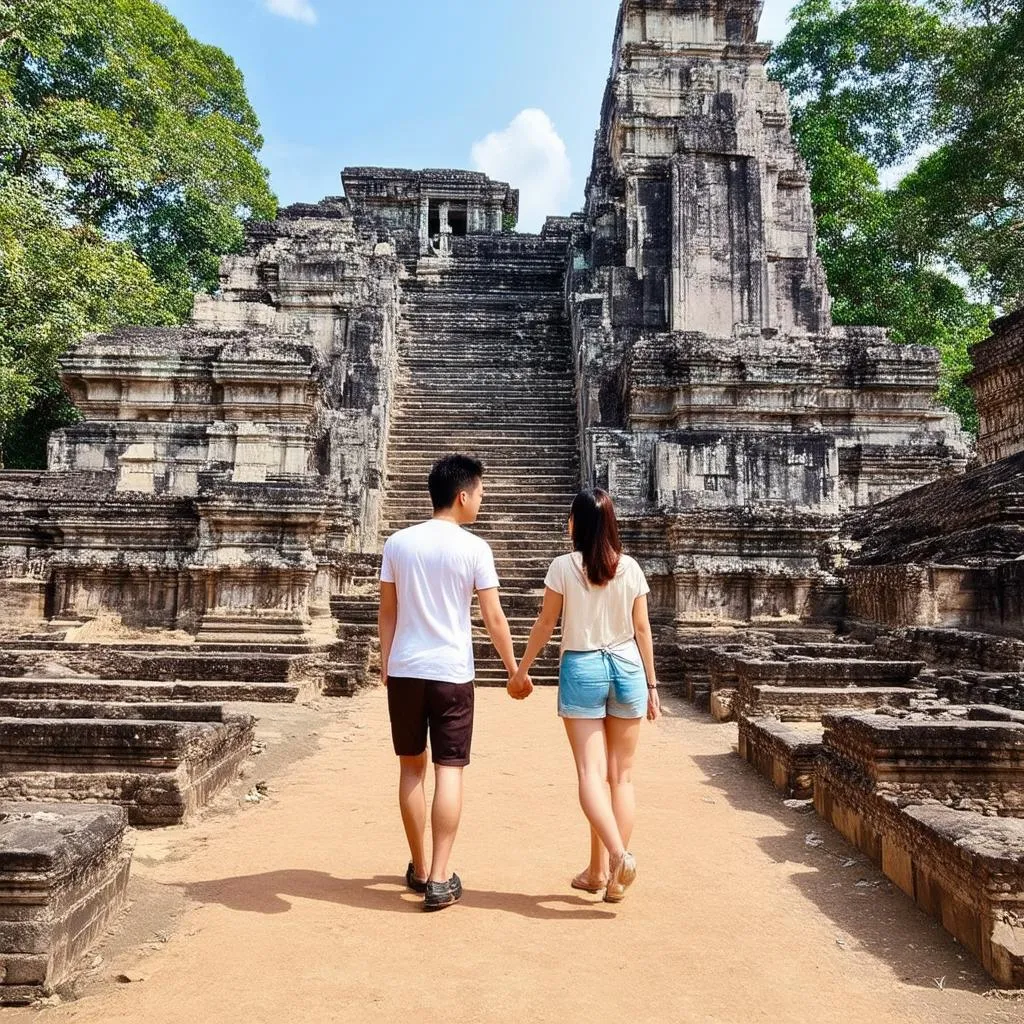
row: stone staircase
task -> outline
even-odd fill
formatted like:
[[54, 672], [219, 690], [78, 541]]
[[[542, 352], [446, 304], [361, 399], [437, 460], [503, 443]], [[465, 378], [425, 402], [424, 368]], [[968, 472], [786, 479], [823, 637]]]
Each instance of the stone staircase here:
[[[486, 500], [474, 531], [492, 546], [502, 584], [502, 600], [520, 655], [541, 602], [544, 575], [552, 559], [568, 550], [566, 530], [569, 507], [579, 485], [576, 419], [570, 337], [563, 297], [565, 240], [513, 235], [453, 239], [453, 260], [437, 266], [435, 261], [420, 261], [403, 285], [399, 380], [390, 430], [384, 530], [380, 539], [431, 516], [427, 479], [432, 463], [451, 451], [474, 454], [485, 463]], [[504, 686], [507, 677], [477, 614], [474, 626], [478, 684]], [[557, 683], [557, 634], [531, 672], [537, 683]], [[368, 614], [349, 599], [335, 602], [335, 611], [343, 625]]]

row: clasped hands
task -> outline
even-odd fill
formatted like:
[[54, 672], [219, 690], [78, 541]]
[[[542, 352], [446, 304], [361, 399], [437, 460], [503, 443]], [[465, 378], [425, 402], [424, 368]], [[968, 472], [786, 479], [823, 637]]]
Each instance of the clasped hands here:
[[511, 674], [507, 686], [507, 692], [514, 699], [519, 700], [523, 700], [530, 696], [534, 689], [534, 685], [527, 671], [519, 668], [515, 673]]

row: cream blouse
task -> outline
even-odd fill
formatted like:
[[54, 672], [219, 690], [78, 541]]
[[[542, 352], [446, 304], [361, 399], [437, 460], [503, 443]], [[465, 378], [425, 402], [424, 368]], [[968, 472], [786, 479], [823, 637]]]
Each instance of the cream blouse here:
[[587, 579], [581, 553], [575, 552], [556, 558], [550, 566], [544, 586], [563, 596], [561, 651], [591, 651], [616, 648], [634, 641], [633, 608], [636, 598], [651, 593], [643, 571], [634, 559], [626, 555], [621, 555], [615, 578], [602, 587], [592, 586]]

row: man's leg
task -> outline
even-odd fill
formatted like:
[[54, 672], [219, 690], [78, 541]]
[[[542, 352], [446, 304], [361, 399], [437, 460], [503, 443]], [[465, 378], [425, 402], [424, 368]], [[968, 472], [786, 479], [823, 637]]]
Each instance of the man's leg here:
[[399, 803], [416, 879], [425, 882], [428, 874], [428, 863], [425, 850], [426, 806], [425, 780], [429, 754], [425, 750], [421, 755], [400, 757]]
[[452, 877], [449, 861], [460, 823], [463, 804], [463, 773], [470, 760], [474, 716], [475, 694], [473, 684], [437, 683], [428, 688], [428, 703], [430, 719], [430, 743], [435, 765], [435, 786], [431, 818], [432, 842], [432, 860], [429, 881], [439, 883], [448, 882]]
[[433, 799], [431, 820], [432, 836], [432, 861], [429, 880], [433, 882], [447, 882], [450, 878], [449, 861], [460, 823], [463, 803], [463, 768], [435, 765], [435, 790]]
[[422, 881], [426, 876], [425, 834], [426, 816], [425, 777], [428, 762], [427, 745], [427, 716], [424, 680], [391, 678], [388, 682], [387, 696], [394, 750], [400, 761], [399, 804], [416, 878]]

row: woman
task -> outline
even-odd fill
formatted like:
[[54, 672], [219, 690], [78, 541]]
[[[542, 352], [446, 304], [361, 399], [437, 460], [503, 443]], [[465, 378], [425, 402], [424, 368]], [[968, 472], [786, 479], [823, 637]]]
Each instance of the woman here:
[[510, 693], [522, 692], [529, 669], [562, 618], [562, 650], [558, 697], [559, 715], [563, 719], [577, 768], [580, 804], [591, 825], [591, 853], [589, 867], [572, 880], [572, 887], [594, 893], [605, 890], [605, 902], [620, 902], [636, 874], [636, 861], [627, 848], [633, 830], [635, 809], [632, 769], [643, 717], [655, 721], [660, 714], [647, 596], [650, 591], [639, 564], [623, 553], [613, 504], [607, 492], [599, 489], [582, 491], [573, 502], [568, 525], [574, 551], [554, 560], [546, 577], [544, 602], [518, 671], [509, 684]]

